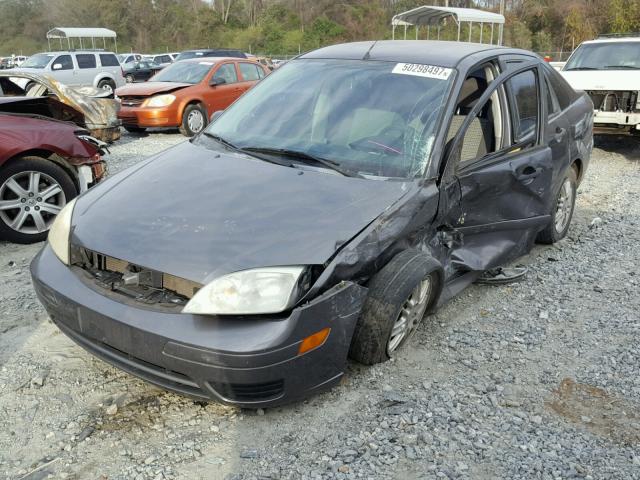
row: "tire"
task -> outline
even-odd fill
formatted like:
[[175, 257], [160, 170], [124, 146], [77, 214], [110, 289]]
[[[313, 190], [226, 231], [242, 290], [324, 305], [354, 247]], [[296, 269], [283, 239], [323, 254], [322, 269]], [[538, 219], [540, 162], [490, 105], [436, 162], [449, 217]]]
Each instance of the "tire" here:
[[560, 188], [554, 200], [551, 213], [551, 220], [547, 227], [538, 234], [537, 241], [543, 244], [552, 244], [558, 242], [566, 236], [570, 227], [575, 207], [577, 184], [577, 173], [574, 167], [570, 167], [563, 180]]
[[110, 79], [103, 79], [98, 82], [97, 88], [101, 89], [106, 90], [112, 93], [112, 95], [115, 91], [116, 85], [114, 81]]
[[[205, 110], [198, 104], [190, 104], [185, 109], [183, 115], [182, 123], [179, 129], [182, 134], [188, 137], [191, 137], [201, 132], [207, 125], [207, 115]], [[200, 115], [200, 121], [195, 121]], [[195, 128], [199, 124], [201, 128]]]
[[126, 82], [129, 83], [134, 83], [135, 79], [132, 74], [127, 74], [125, 77]]
[[[349, 354], [351, 358], [361, 363], [370, 365], [387, 361], [412, 335], [427, 312], [433, 307], [441, 289], [442, 277], [440, 265], [433, 258], [414, 250], [406, 250], [395, 257], [369, 281], [369, 291], [360, 316], [357, 322], [352, 340]], [[417, 307], [403, 336], [392, 335], [405, 313], [409, 302], [419, 289], [428, 280], [430, 288], [424, 294], [424, 303]]]
[[[11, 161], [0, 169], [0, 237], [15, 243], [28, 244], [45, 240], [49, 229], [57, 213], [64, 205], [77, 196], [78, 191], [71, 176], [60, 166], [49, 160], [33, 156], [26, 156], [20, 159]], [[49, 187], [48, 197], [37, 196], [46, 192]], [[14, 204], [18, 208], [10, 208]], [[13, 222], [20, 222], [19, 226]]]
[[144, 133], [146, 130], [146, 128], [144, 127], [124, 126], [125, 130], [130, 133]]

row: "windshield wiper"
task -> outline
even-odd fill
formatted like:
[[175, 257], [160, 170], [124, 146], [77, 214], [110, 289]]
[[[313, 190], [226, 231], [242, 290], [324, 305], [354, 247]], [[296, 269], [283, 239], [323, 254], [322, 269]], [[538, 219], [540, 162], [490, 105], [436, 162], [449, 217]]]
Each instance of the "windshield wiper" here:
[[263, 147], [247, 147], [242, 149], [244, 151], [286, 156], [289, 157], [294, 157], [300, 161], [311, 161], [342, 174], [344, 176], [356, 178], [366, 178], [356, 172], [342, 167], [340, 163], [311, 154], [307, 152], [290, 149], [283, 149]]
[[592, 67], [571, 67], [573, 68], [568, 68], [564, 70], [566, 71], [585, 70], [599, 70], [598, 68]]
[[609, 65], [604, 67], [606, 69], [614, 70], [617, 69], [628, 69], [635, 70], [639, 69], [639, 67], [624, 65]]
[[211, 133], [205, 130], [202, 134], [214, 140], [230, 149], [250, 156], [266, 162], [288, 167], [293, 167], [292, 163], [286, 162], [282, 162], [271, 159], [254, 153], [243, 148], [237, 146], [231, 142], [220, 136], [216, 134]]

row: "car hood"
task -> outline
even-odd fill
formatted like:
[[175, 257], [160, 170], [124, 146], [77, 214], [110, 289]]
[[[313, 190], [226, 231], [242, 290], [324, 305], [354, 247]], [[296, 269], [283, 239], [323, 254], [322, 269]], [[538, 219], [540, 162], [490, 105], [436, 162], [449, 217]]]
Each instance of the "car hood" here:
[[165, 82], [157, 82], [151, 81], [138, 84], [128, 85], [121, 87], [116, 90], [116, 95], [121, 96], [148, 96], [160, 93], [165, 93], [193, 86], [193, 84], [187, 83]]
[[76, 245], [144, 267], [203, 283], [226, 273], [264, 266], [325, 264], [335, 252], [407, 192], [410, 184], [400, 181], [378, 181], [339, 176], [326, 170], [289, 168], [269, 163], [240, 154], [213, 150], [185, 142], [96, 186], [79, 199], [74, 211], [72, 242]]
[[640, 70], [584, 70], [582, 71], [562, 71], [560, 72], [570, 85], [576, 90], [628, 90], [635, 91], [640, 90]]

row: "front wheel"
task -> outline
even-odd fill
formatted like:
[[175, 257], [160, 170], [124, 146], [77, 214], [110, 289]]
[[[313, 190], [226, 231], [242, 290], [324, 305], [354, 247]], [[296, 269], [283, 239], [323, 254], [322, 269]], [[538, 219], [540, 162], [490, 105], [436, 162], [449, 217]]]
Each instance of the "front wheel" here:
[[116, 86], [113, 80], [108, 79], [104, 79], [99, 82], [97, 86], [98, 88], [106, 91], [113, 94], [115, 90]]
[[192, 104], [187, 106], [183, 114], [183, 118], [180, 130], [181, 133], [186, 136], [191, 137], [201, 132], [207, 126], [207, 116], [204, 110], [200, 105]]
[[393, 356], [414, 334], [429, 308], [434, 305], [440, 291], [441, 279], [439, 266], [433, 258], [416, 251], [408, 250], [399, 254], [374, 276], [369, 283], [369, 292], [356, 326], [350, 349], [350, 357], [361, 363], [369, 365], [384, 362]]
[[73, 181], [67, 172], [51, 161], [43, 158], [32, 156], [28, 156], [10, 162], [0, 169], [0, 237], [12, 242], [26, 244], [42, 241], [46, 239], [48, 231], [60, 210], [78, 193]]
[[575, 207], [577, 184], [577, 172], [572, 166], [568, 171], [564, 178], [552, 208], [551, 217], [551, 221], [544, 230], [540, 232], [537, 239], [539, 243], [548, 244], [552, 244], [557, 242], [564, 238], [567, 234], [571, 223]]

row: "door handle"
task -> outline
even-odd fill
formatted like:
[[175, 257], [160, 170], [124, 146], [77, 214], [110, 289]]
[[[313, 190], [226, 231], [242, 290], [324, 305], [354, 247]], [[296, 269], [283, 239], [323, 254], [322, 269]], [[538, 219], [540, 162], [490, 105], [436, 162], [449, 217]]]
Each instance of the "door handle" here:
[[559, 143], [563, 140], [566, 133], [566, 129], [561, 127], [557, 127], [553, 136], [553, 140], [557, 143]]

